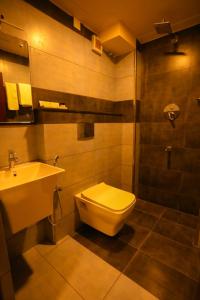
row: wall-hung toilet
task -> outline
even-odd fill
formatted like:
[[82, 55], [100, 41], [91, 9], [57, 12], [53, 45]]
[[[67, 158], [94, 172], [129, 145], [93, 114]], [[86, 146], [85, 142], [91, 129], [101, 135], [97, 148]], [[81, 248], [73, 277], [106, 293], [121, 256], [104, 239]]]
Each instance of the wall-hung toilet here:
[[85, 190], [75, 196], [76, 201], [80, 216], [81, 221], [102, 232], [110, 236], [117, 234], [124, 224], [126, 219], [134, 208], [136, 201], [134, 194], [115, 188], [104, 183], [100, 183]]

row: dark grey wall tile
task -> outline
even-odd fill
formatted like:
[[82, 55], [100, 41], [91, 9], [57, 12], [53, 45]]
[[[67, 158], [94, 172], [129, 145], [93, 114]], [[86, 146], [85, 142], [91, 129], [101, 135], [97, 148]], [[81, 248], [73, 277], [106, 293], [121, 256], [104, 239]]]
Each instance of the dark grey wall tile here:
[[200, 200], [199, 195], [195, 195], [192, 193], [182, 193], [177, 195], [178, 208], [182, 211], [189, 214], [199, 215]]
[[166, 154], [164, 150], [164, 146], [160, 146], [154, 145], [148, 144], [150, 145], [141, 144], [140, 147], [140, 164], [143, 165], [152, 166], [157, 167], [164, 168], [166, 164]]
[[158, 189], [159, 188], [154, 188], [148, 185], [139, 184], [139, 198], [161, 205], [172, 208], [177, 209], [179, 208], [178, 203], [177, 194], [172, 192], [166, 192], [166, 190]]
[[141, 134], [140, 139], [142, 144], [164, 145], [172, 145], [175, 147], [179, 147], [184, 146], [184, 126], [183, 122], [175, 123], [176, 127], [174, 129], [171, 124], [168, 120], [167, 122], [142, 122], [140, 125], [141, 130]]
[[[119, 122], [117, 123], [126, 122], [135, 122], [138, 117], [137, 112], [139, 108], [139, 101], [128, 100], [120, 101], [113, 101], [72, 94], [56, 91], [49, 90], [33, 87], [32, 90], [34, 107], [35, 111], [35, 118], [37, 123], [67, 123], [90, 122]], [[39, 108], [39, 100], [45, 101], [55, 101], [65, 103], [68, 109], [67, 111], [51, 110], [44, 110]]]
[[199, 196], [200, 194], [200, 174], [183, 173], [183, 179], [181, 188], [181, 192], [187, 194], [188, 196], [193, 195]]
[[[188, 122], [185, 131], [185, 146], [189, 148], [200, 148], [200, 119], [195, 122]], [[200, 109], [199, 110], [200, 112]]]
[[174, 148], [171, 154], [171, 169], [179, 170], [189, 172], [196, 173], [200, 173], [200, 149], [184, 148]]
[[[199, 116], [200, 108], [196, 100], [200, 95], [200, 73], [199, 69], [200, 61], [199, 51], [200, 47], [200, 43], [199, 34], [200, 26], [198, 25], [178, 33], [179, 39], [179, 46], [178, 50], [184, 52], [184, 55], [166, 55], [165, 52], [170, 50], [171, 45], [169, 37], [165, 37], [149, 43], [143, 46], [143, 50], [145, 75], [143, 86], [144, 93], [141, 102], [140, 167], [140, 195], [143, 199], [163, 204], [164, 205], [176, 208], [189, 213], [197, 214], [200, 207], [200, 191], [198, 185], [200, 177], [200, 120]], [[180, 106], [180, 115], [175, 122], [175, 128], [166, 120], [163, 114], [163, 108], [170, 103], [174, 103]], [[167, 163], [167, 153], [163, 151], [167, 145], [172, 146], [172, 151], [170, 157], [170, 163]]]
[[155, 168], [150, 166], [148, 167], [141, 167], [139, 180], [141, 184], [149, 185], [149, 186], [161, 189], [166, 190], [166, 192], [176, 192], [180, 189], [181, 179], [182, 175], [180, 171], [166, 170], [161, 169], [159, 168]]

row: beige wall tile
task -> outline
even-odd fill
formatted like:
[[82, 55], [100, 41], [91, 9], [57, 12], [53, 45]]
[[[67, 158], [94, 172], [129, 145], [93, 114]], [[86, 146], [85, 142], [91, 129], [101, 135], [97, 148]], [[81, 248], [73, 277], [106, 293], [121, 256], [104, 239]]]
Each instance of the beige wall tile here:
[[81, 141], [77, 139], [77, 124], [45, 124], [43, 125], [39, 125], [37, 129], [38, 135], [38, 149], [40, 156], [40, 158], [46, 160], [53, 159], [58, 154], [61, 158], [70, 155], [82, 153], [92, 151], [94, 147], [94, 139], [86, 140]]
[[53, 228], [54, 230], [54, 242], [57, 242], [65, 237], [69, 234], [69, 235], [73, 235], [80, 224], [80, 220], [78, 212], [74, 212], [67, 215], [60, 220], [57, 225]]
[[31, 46], [56, 56], [61, 57], [74, 63], [85, 66], [98, 72], [101, 72], [101, 65], [105, 65], [105, 69], [103, 73], [107, 74], [108, 73], [113, 74], [113, 64], [104, 53], [102, 57], [100, 57], [91, 51], [91, 42], [81, 36], [43, 13], [22, 1], [16, 0], [12, 0], [8, 3], [6, 0], [2, 0], [1, 3], [2, 12], [6, 15], [8, 21], [17, 24], [26, 30], [29, 42]]
[[112, 169], [108, 170], [106, 175], [105, 176], [106, 179], [104, 179], [105, 183], [106, 183], [117, 188], [121, 188], [121, 165], [117, 165]]
[[116, 78], [120, 78], [130, 76], [134, 76], [134, 71], [135, 57], [135, 52], [132, 52], [128, 54], [115, 65], [115, 76]]
[[127, 165], [132, 166], [133, 162], [133, 146], [131, 145], [122, 145], [122, 164], [123, 164]]
[[122, 185], [131, 186], [132, 184], [132, 166], [124, 165], [122, 165], [121, 168], [121, 175]]
[[131, 192], [133, 192], [132, 185], [128, 185], [130, 186], [123, 184], [123, 181], [121, 184], [121, 189], [125, 190], [125, 191], [133, 193]]
[[95, 138], [94, 142], [95, 146], [95, 149], [100, 148], [102, 148], [116, 145], [120, 145], [121, 143], [122, 124], [120, 123], [96, 123], [95, 126]]
[[12, 150], [16, 152], [20, 163], [29, 161], [37, 159], [36, 137], [35, 132], [35, 126], [30, 125], [32, 126], [1, 126], [0, 129], [0, 143], [1, 147], [0, 156], [0, 167], [3, 167], [8, 166], [8, 150]]
[[91, 51], [91, 42], [23, 1], [19, 0], [12, 0], [9, 2], [5, 0], [1, 0], [1, 7], [2, 11], [6, 16], [7, 21], [15, 24], [25, 29], [29, 43], [31, 47], [31, 81], [33, 86], [94, 97], [112, 100], [122, 100], [134, 98], [133, 72], [134, 74], [134, 53], [131, 53], [117, 64], [113, 64], [111, 60], [104, 53], [101, 57]]
[[85, 153], [68, 156], [62, 159], [60, 159], [58, 166], [65, 169], [67, 171], [62, 175], [60, 177], [59, 184], [63, 187], [72, 185], [73, 184], [80, 182], [85, 179], [91, 177], [95, 175], [94, 162], [95, 157], [94, 156], [94, 152], [85, 152]]
[[[37, 87], [100, 98], [111, 100], [125, 100], [134, 98], [134, 52], [128, 55], [117, 64], [113, 64], [107, 55], [98, 56], [91, 51], [91, 42], [21, 0], [1, 0], [2, 11], [6, 16], [7, 21], [15, 24], [25, 29], [30, 46], [31, 72], [31, 84]], [[53, 124], [32, 126], [0, 127], [0, 143], [1, 147], [0, 160], [0, 166], [6, 166], [8, 149], [12, 149], [17, 152], [21, 162], [35, 160], [39, 158], [51, 163], [56, 153], [60, 156], [59, 166], [65, 168], [66, 172], [59, 184], [64, 188], [62, 193], [64, 214], [70, 214], [74, 209], [72, 198], [72, 193], [76, 191], [73, 185], [78, 187], [85, 186], [84, 182], [93, 183], [101, 181], [105, 181], [118, 187], [125, 181], [125, 177], [130, 175], [130, 169], [128, 174], [121, 176], [121, 145], [133, 145], [133, 129], [131, 124], [95, 124], [95, 138], [87, 141], [77, 141], [77, 131], [76, 124]], [[130, 147], [124, 147], [124, 161], [130, 156]], [[71, 189], [68, 195], [66, 186]], [[130, 178], [126, 180], [130, 183]]]
[[62, 212], [63, 216], [67, 215], [77, 210], [75, 201], [74, 196], [78, 193], [89, 187], [98, 183], [100, 181], [97, 179], [97, 175], [90, 177], [81, 181], [81, 182], [62, 188], [64, 189], [60, 192], [60, 196], [62, 208]]
[[[113, 98], [113, 91], [114, 81], [113, 77], [108, 76], [105, 74], [99, 73], [85, 67], [64, 59], [47, 53], [37, 49], [31, 48], [31, 81], [32, 85], [38, 87], [53, 90], [61, 91], [70, 93], [105, 99], [112, 100]], [[38, 66], [40, 66], [40, 70], [38, 73]], [[48, 60], [48, 64], [46, 63]]]
[[126, 76], [128, 77], [116, 78], [115, 81], [115, 86], [114, 90], [115, 94], [115, 100], [117, 101], [121, 101], [126, 100], [135, 99], [135, 88], [134, 77], [132, 76]]
[[[72, 93], [76, 94], [85, 95], [85, 87], [84, 68], [63, 59], [41, 51], [37, 49], [31, 48], [31, 82], [33, 86], [41, 88]], [[38, 71], [38, 66], [40, 67]]]
[[[119, 275], [119, 272], [97, 256], [84, 247], [73, 239], [69, 237], [62, 243], [52, 251], [46, 256], [47, 261], [68, 281], [83, 297], [85, 299], [90, 300], [94, 300], [103, 299], [106, 294]], [[99, 280], [95, 280], [96, 277]], [[96, 266], [92, 268], [91, 266]]]
[[135, 123], [123, 123], [122, 126], [122, 144], [125, 145], [132, 145], [134, 144], [135, 128]]

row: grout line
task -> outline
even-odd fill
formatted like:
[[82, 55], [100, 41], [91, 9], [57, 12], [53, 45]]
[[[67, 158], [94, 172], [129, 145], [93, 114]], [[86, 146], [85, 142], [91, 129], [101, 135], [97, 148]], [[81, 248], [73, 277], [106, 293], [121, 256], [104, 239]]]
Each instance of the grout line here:
[[[72, 156], [83, 155], [81, 154], [96, 152], [107, 149], [111, 150], [111, 148], [117, 148], [117, 147], [119, 148], [124, 145], [122, 144], [114, 144], [112, 145], [103, 147], [93, 148], [87, 151], [78, 152], [76, 153], [77, 152], [70, 153], [66, 155], [60, 155], [60, 160], [62, 160]], [[53, 158], [46, 158], [43, 160], [48, 161], [53, 161]]]
[[[170, 241], [174, 242], [178, 245], [182, 247], [185, 247], [191, 250], [191, 248], [194, 248], [181, 243], [177, 241], [167, 237], [159, 233], [155, 232], [154, 231], [154, 230], [158, 223], [161, 219], [163, 216], [163, 215], [167, 209], [166, 207], [165, 209], [160, 216], [150, 231], [147, 235], [143, 242], [141, 244], [134, 256], [131, 259], [125, 268], [124, 267], [123, 273], [127, 270], [128, 266], [132, 263], [137, 253], [140, 251], [152, 259], [153, 259], [163, 264], [172, 269], [173, 269], [182, 274], [188, 278], [196, 282], [197, 280], [191, 277], [187, 274], [184, 272], [179, 270], [164, 262], [163, 262], [155, 257], [146, 252], [141, 249], [143, 245], [144, 245], [147, 240], [148, 239], [149, 239], [151, 234], [153, 233], [157, 234], [165, 239], [169, 240]], [[178, 222], [177, 224], [179, 224]], [[141, 227], [143, 227], [142, 225]]]
[[[59, 276], [63, 278], [66, 283], [70, 285], [68, 286], [72, 286], [71, 287], [83, 300], [87, 300], [80, 294], [80, 292], [75, 289], [77, 288], [75, 288], [70, 284], [72, 283], [69, 283], [66, 279], [62, 274], [63, 273], [61, 273], [48, 261], [44, 255], [42, 255], [36, 248], [36, 250], [39, 254], [45, 261], [48, 265], [52, 267], [52, 269], [54, 269]], [[64, 241], [64, 240], [60, 243], [62, 244]]]
[[[81, 68], [89, 70], [91, 72], [99, 74], [104, 76], [105, 77], [109, 77], [111, 79], [115, 79], [118, 78], [112, 75], [97, 71], [91, 68], [87, 67], [87, 65], [82, 65], [77, 63], [77, 62], [70, 60], [65, 57], [62, 57], [53, 53], [48, 52], [42, 49], [38, 48], [35, 47], [30, 45], [30, 48], [36, 51], [41, 52], [48, 56], [51, 56], [58, 59], [69, 63], [73, 65], [75, 65]], [[131, 74], [130, 77], [132, 77]], [[33, 53], [32, 56], [34, 55]]]
[[123, 275], [124, 273], [132, 262], [139, 251], [137, 248], [137, 251], [135, 253], [131, 258], [127, 264], [122, 271]]
[[[91, 72], [99, 74], [105, 77], [107, 77], [116, 81], [117, 80], [128, 78], [133, 78], [134, 76], [135, 75], [131, 73], [127, 75], [119, 76], [116, 75], [117, 72], [116, 71], [115, 64], [111, 65], [112, 70], [113, 68], [112, 72], [109, 71], [106, 73], [99, 71], [96, 70], [92, 68], [87, 66], [87, 65], [80, 64], [75, 61], [73, 61], [65, 57], [57, 55], [52, 52], [48, 52], [43, 49], [34, 47], [35, 46], [30, 45], [30, 48], [36, 51], [42, 52], [48, 56], [52, 56], [60, 60], [65, 61], [73, 65], [75, 65], [81, 68], [83, 68], [88, 70]], [[113, 101], [112, 99], [111, 101]]]
[[154, 231], [153, 233], [157, 234], [164, 238], [165, 239], [169, 240], [170, 241], [174, 242], [180, 246], [185, 247], [191, 250], [191, 248], [194, 249], [196, 249], [196, 247], [186, 245], [180, 242], [170, 238], [164, 235], [163, 235], [160, 233]]
[[162, 261], [153, 256], [141, 249], [140, 252], [142, 252], [144, 255], [149, 257], [149, 258], [154, 260], [164, 265], [173, 270], [174, 270], [179, 273], [183, 275], [189, 279], [195, 282], [199, 283], [198, 279], [193, 279], [195, 278], [189, 277], [191, 276], [187, 274], [179, 269], [176, 268], [169, 264], [168, 264], [164, 261]]
[[106, 299], [106, 298], [116, 283], [122, 274], [121, 271], [120, 273], [114, 281], [111, 286], [108, 290], [105, 295], [102, 299], [102, 300]]
[[[136, 252], [130, 260], [126, 266], [123, 270], [123, 273], [126, 271], [129, 266], [133, 261], [136, 255], [140, 250], [141, 248], [150, 236], [153, 231], [153, 230], [159, 221], [160, 219], [159, 217], [158, 219], [155, 223], [154, 225], [145, 238], [139, 247], [138, 247]], [[140, 225], [139, 226], [144, 228], [146, 229], [148, 228], [143, 227], [145, 226]]]

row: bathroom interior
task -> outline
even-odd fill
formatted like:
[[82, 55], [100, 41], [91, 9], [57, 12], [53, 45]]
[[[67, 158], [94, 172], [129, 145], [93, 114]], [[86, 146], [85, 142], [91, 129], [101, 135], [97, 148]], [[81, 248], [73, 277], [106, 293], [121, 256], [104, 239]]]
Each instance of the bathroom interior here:
[[200, 300], [200, 90], [200, 2], [195, 0], [140, 1], [42, 0], [0, 0], [0, 300], [104, 300], [174, 300]]

